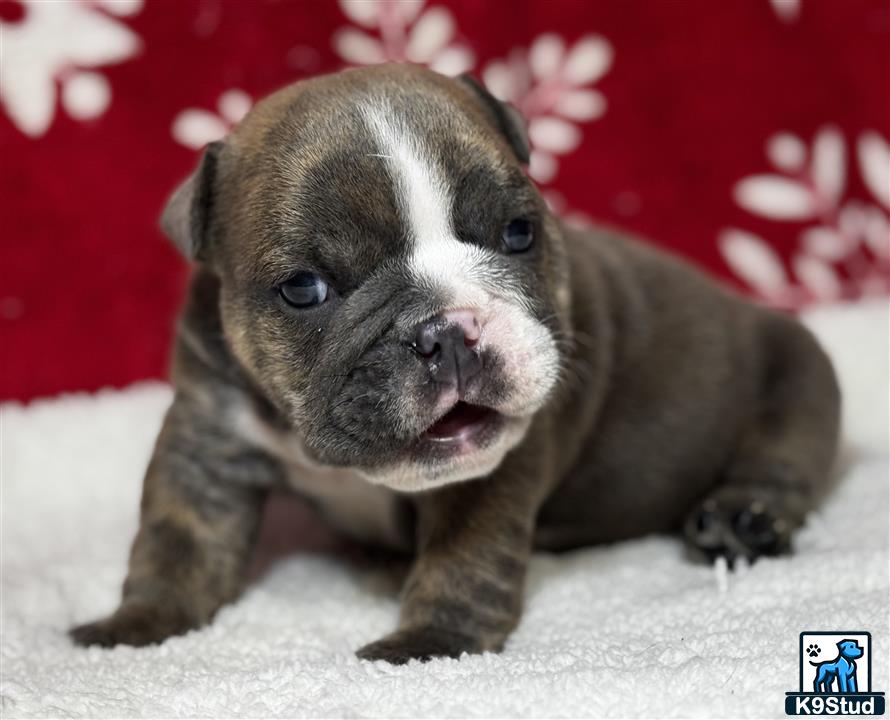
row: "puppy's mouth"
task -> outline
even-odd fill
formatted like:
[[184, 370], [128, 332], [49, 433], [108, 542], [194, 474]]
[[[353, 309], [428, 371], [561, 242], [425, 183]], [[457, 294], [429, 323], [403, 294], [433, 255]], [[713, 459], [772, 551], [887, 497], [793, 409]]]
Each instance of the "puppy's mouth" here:
[[500, 424], [501, 416], [498, 412], [490, 408], [461, 401], [458, 401], [448, 412], [437, 420], [422, 433], [421, 440], [441, 446], [463, 446], [474, 445], [485, 436], [490, 434]]

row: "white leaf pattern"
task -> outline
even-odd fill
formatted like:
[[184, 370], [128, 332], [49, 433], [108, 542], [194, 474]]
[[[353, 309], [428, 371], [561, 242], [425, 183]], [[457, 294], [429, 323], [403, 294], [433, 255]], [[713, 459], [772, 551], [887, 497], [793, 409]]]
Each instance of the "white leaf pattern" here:
[[86, 71], [76, 71], [65, 79], [62, 89], [62, 104], [72, 118], [79, 120], [87, 120], [97, 117], [105, 112], [111, 101], [111, 90], [108, 82], [104, 76], [98, 73]]
[[806, 187], [799, 182], [776, 175], [761, 175], [747, 178], [737, 184], [735, 190], [735, 198], [738, 204], [750, 212], [769, 218], [784, 220], [801, 220], [811, 218], [815, 211], [810, 193]]
[[788, 279], [781, 260], [774, 250], [761, 238], [751, 233], [736, 229], [723, 231], [719, 239], [719, 247], [727, 263], [740, 277], [766, 297], [778, 297], [788, 288]]
[[832, 203], [836, 203], [842, 194], [845, 183], [845, 166], [846, 162], [844, 140], [839, 131], [833, 127], [827, 127], [819, 131], [813, 143], [812, 158], [812, 177], [816, 186]]
[[[138, 36], [118, 20], [84, 3], [74, 2], [53, 3], [31, 0], [26, 3], [24, 19], [16, 23], [2, 23], [3, 58], [0, 64], [0, 100], [14, 124], [26, 135], [36, 137], [43, 135], [51, 125], [55, 111], [57, 81], [63, 82], [63, 107], [77, 119], [91, 119], [105, 111], [110, 103], [111, 91], [106, 80], [97, 80], [94, 75], [86, 75], [76, 80], [67, 76], [75, 66], [81, 70], [120, 62], [136, 55], [142, 46]], [[141, 2], [126, 0], [119, 8], [119, 15], [132, 14], [142, 8]], [[69, 89], [64, 90], [65, 79], [75, 82]]]
[[789, 133], [781, 133], [772, 137], [767, 144], [767, 154], [771, 162], [778, 168], [787, 172], [797, 172], [803, 169], [807, 156], [806, 146], [799, 138]]
[[564, 154], [575, 149], [580, 142], [581, 134], [576, 126], [564, 120], [554, 117], [541, 117], [533, 119], [529, 124], [528, 129], [529, 138], [533, 145], [537, 148], [557, 154]]
[[177, 115], [171, 127], [171, 134], [178, 143], [195, 150], [203, 148], [206, 144], [222, 139], [248, 112], [252, 103], [250, 96], [240, 89], [231, 89], [220, 95], [217, 104], [219, 115], [200, 108], [187, 108]]
[[583, 121], [592, 120], [603, 115], [606, 109], [606, 101], [602, 94], [594, 90], [572, 90], [561, 95], [554, 105], [554, 109], [561, 115], [572, 120]]
[[438, 6], [423, 10], [425, 4], [423, 0], [396, 2], [389, 0], [340, 0], [340, 6], [346, 16], [360, 26], [376, 32], [376, 36], [352, 27], [341, 28], [333, 34], [332, 43], [335, 51], [346, 62], [358, 65], [370, 65], [388, 61], [420, 63], [447, 74], [458, 74], [472, 68], [475, 59], [471, 49], [453, 42], [456, 29], [452, 13], [446, 8]]
[[866, 212], [866, 219], [863, 231], [864, 240], [867, 245], [876, 256], [883, 259], [890, 259], [890, 221], [887, 216], [876, 207], [871, 207]]
[[782, 20], [789, 23], [797, 20], [799, 16], [801, 0], [769, 0], [777, 16]]
[[529, 66], [534, 77], [539, 80], [546, 79], [559, 72], [565, 53], [565, 44], [562, 38], [554, 33], [547, 33], [536, 39], [531, 46], [529, 52]]
[[220, 139], [227, 133], [227, 126], [224, 121], [214, 114], [204, 110], [194, 109], [187, 109], [178, 115], [174, 121], [172, 128], [172, 134], [175, 140], [181, 144], [192, 149], [197, 150], [209, 143]]
[[487, 88], [499, 99], [513, 103], [528, 121], [532, 153], [528, 174], [539, 183], [547, 183], [555, 178], [559, 165], [558, 156], [572, 151], [581, 143], [582, 133], [573, 121], [580, 122], [594, 120], [606, 113], [607, 101], [600, 92], [588, 86], [607, 72], [612, 62], [613, 53], [611, 45], [604, 38], [593, 35], [585, 36], [569, 49], [562, 37], [554, 33], [545, 33], [534, 40], [528, 50], [514, 49], [505, 59], [492, 61], [483, 69], [482, 76]]
[[[719, 238], [728, 264], [754, 288], [774, 302], [790, 308], [815, 299], [823, 301], [890, 292], [890, 218], [880, 205], [890, 206], [890, 149], [879, 133], [868, 131], [861, 134], [856, 147], [862, 179], [881, 205], [843, 197], [846, 185], [847, 150], [843, 135], [834, 125], [826, 125], [817, 132], [809, 150], [799, 137], [787, 132], [777, 133], [766, 142], [766, 154], [774, 166], [788, 175], [756, 175], [739, 180], [734, 189], [735, 199], [740, 206], [755, 214], [775, 220], [813, 222], [798, 234], [798, 246], [790, 260], [794, 275], [787, 290], [779, 296], [770, 287], [775, 278], [770, 262], [763, 262], [762, 248], [754, 250], [753, 235], [737, 230], [727, 231]], [[743, 260], [747, 255], [760, 257], [760, 268], [772, 278], [765, 284], [751, 273], [756, 262]]]
[[843, 235], [833, 228], [821, 226], [806, 229], [802, 234], [801, 238], [804, 249], [809, 253], [820, 258], [833, 262], [840, 260], [850, 251], [849, 243]]
[[122, 16], [130, 16], [138, 13], [142, 8], [143, 4], [143, 0], [92, 0], [95, 5], [113, 15]]
[[886, 208], [890, 209], [890, 145], [876, 132], [871, 131], [861, 134], [857, 144], [857, 150], [861, 174], [866, 185], [874, 197]]
[[237, 89], [233, 89], [222, 94], [218, 102], [218, 107], [220, 114], [229, 124], [233, 125], [241, 121], [248, 112], [252, 105], [252, 101], [249, 95], [244, 91]]
[[558, 165], [556, 158], [551, 154], [542, 150], [535, 150], [530, 153], [529, 174], [540, 183], [548, 183], [557, 175]]
[[449, 47], [444, 49], [429, 63], [429, 67], [433, 70], [452, 77], [462, 74], [471, 70], [475, 62], [475, 58], [473, 53], [462, 47]]
[[612, 49], [608, 42], [597, 36], [587, 36], [579, 40], [569, 53], [564, 70], [564, 75], [568, 82], [574, 85], [581, 85], [595, 82], [607, 73], [612, 61]]
[[376, 3], [370, 2], [366, 2], [366, 0], [340, 0], [339, 4], [342, 11], [351, 21], [361, 26], [368, 28], [374, 27], [377, 21], [378, 13], [378, 7]]
[[446, 46], [455, 32], [455, 26], [451, 14], [443, 8], [439, 7], [431, 9], [424, 13], [411, 30], [406, 55], [411, 61], [418, 63], [427, 63], [434, 59]]
[[518, 93], [514, 91], [515, 80], [514, 75], [507, 63], [495, 61], [488, 64], [483, 71], [482, 76], [483, 83], [490, 92], [497, 98], [504, 100], [514, 100]]
[[353, 28], [343, 28], [334, 33], [333, 40], [334, 48], [341, 58], [348, 62], [361, 65], [368, 65], [381, 63], [385, 61], [386, 57], [382, 48], [377, 40], [363, 32]]
[[837, 274], [831, 265], [816, 257], [801, 255], [794, 258], [793, 265], [795, 273], [801, 282], [814, 297], [823, 301], [829, 301], [839, 299], [842, 293], [842, 286]]

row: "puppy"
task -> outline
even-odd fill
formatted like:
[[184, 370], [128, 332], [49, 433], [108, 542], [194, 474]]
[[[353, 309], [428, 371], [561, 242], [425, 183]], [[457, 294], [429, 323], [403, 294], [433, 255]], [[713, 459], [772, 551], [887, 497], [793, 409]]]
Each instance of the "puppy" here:
[[145, 478], [140, 520], [120, 607], [110, 617], [71, 630], [76, 643], [148, 645], [207, 623], [242, 587], [267, 491], [288, 487], [310, 498], [335, 527], [366, 542], [415, 553], [397, 630], [357, 651], [361, 658], [394, 662], [500, 650], [520, 616], [526, 567], [533, 548], [562, 549], [659, 532], [682, 531], [690, 547], [710, 557], [748, 558], [782, 553], [826, 486], [838, 436], [839, 392], [830, 363], [810, 334], [793, 320], [745, 303], [685, 264], [608, 230], [571, 230], [554, 217], [523, 170], [529, 151], [522, 119], [469, 78], [450, 79], [417, 67], [390, 64], [302, 81], [260, 102], [225, 141], [209, 145], [196, 172], [173, 194], [161, 226], [196, 267], [178, 331], [172, 375], [176, 390]]

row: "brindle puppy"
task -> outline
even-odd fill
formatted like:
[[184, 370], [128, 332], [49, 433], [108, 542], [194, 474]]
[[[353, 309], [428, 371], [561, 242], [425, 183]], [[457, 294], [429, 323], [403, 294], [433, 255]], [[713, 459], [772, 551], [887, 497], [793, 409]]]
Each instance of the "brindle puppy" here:
[[241, 590], [267, 490], [287, 486], [312, 498], [336, 527], [368, 542], [416, 552], [405, 588], [400, 626], [394, 633], [359, 650], [359, 657], [394, 662], [500, 649], [519, 619], [526, 567], [532, 548], [558, 549], [681, 529], [689, 545], [709, 556], [754, 558], [788, 551], [791, 534], [824, 491], [837, 444], [839, 395], [832, 368], [811, 335], [793, 320], [745, 303], [678, 260], [608, 230], [569, 230], [550, 212], [523, 170], [529, 152], [521, 119], [469, 78], [453, 80], [416, 67], [392, 64], [299, 82], [261, 102], [224, 142], [210, 144], [196, 173], [175, 193], [163, 217], [164, 230], [197, 265], [177, 338], [173, 376], [176, 392], [145, 479], [141, 518], [120, 608], [109, 617], [71, 631], [78, 644], [149, 644], [203, 625]]

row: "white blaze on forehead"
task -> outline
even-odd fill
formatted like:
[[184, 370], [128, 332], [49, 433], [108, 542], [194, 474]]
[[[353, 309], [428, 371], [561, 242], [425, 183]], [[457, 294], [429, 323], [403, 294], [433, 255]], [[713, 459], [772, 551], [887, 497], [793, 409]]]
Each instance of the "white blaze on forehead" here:
[[427, 282], [437, 287], [450, 290], [465, 304], [481, 304], [486, 299], [480, 288], [468, 283], [483, 269], [487, 254], [482, 248], [460, 241], [455, 237], [451, 217], [453, 201], [449, 185], [428, 151], [424, 150], [422, 141], [390, 108], [366, 104], [362, 109], [363, 117], [376, 142], [379, 152], [374, 154], [384, 159], [394, 183], [399, 206], [409, 224], [412, 246], [410, 269], [420, 283]]

